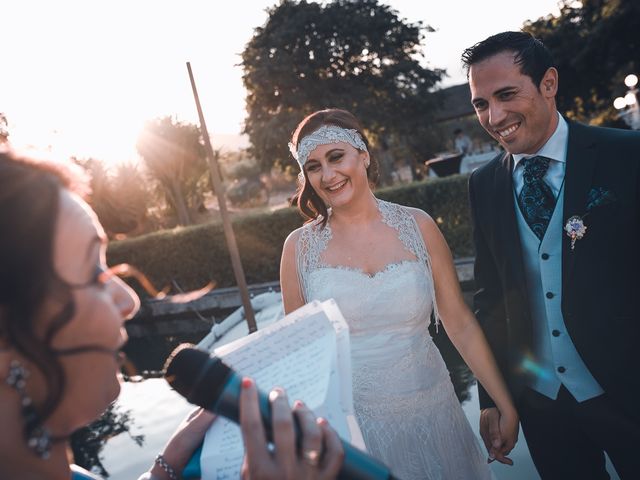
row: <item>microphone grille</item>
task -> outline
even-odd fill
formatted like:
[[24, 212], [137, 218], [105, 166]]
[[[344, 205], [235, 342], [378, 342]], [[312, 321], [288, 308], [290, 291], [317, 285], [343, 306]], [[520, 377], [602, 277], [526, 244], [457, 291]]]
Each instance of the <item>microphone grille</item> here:
[[190, 402], [208, 408], [215, 402], [220, 391], [224, 386], [231, 371], [220, 359], [194, 347], [190, 344], [181, 344], [170, 355], [165, 364], [165, 379], [175, 391], [184, 396]]

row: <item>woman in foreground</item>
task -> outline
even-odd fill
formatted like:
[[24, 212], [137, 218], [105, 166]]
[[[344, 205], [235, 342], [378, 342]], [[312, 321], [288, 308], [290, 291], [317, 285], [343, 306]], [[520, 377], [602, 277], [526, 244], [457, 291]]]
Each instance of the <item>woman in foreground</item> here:
[[[0, 478], [27, 480], [97, 478], [72, 463], [68, 441], [72, 432], [96, 419], [118, 395], [120, 390], [119, 371], [124, 357], [121, 351], [127, 339], [123, 322], [134, 315], [139, 305], [138, 297], [105, 265], [106, 236], [93, 211], [74, 191], [72, 177], [50, 164], [41, 164], [0, 151], [0, 426]], [[249, 379], [245, 379], [241, 396], [241, 424], [247, 452], [243, 476], [271, 479], [292, 478], [327, 479], [334, 478], [341, 464], [341, 447], [334, 432], [322, 421], [318, 422], [304, 405], [296, 403], [294, 410], [301, 420], [304, 451], [325, 452], [321, 462], [317, 454], [311, 461], [296, 453], [293, 440], [292, 413], [283, 391], [271, 395], [276, 434], [276, 457], [269, 454], [257, 407], [255, 384]], [[199, 409], [180, 426], [152, 467], [140, 479], [177, 479], [215, 417]]]

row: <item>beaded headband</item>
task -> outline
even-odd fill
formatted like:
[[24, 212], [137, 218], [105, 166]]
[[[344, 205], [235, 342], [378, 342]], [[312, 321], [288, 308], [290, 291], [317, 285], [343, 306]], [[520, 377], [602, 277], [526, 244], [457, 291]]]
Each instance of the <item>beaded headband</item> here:
[[333, 125], [323, 125], [317, 130], [306, 136], [300, 141], [297, 150], [294, 144], [290, 143], [288, 144], [291, 154], [298, 162], [302, 170], [310, 153], [320, 145], [343, 142], [350, 144], [356, 149], [369, 152], [366, 145], [357, 130], [353, 129], [347, 129]]

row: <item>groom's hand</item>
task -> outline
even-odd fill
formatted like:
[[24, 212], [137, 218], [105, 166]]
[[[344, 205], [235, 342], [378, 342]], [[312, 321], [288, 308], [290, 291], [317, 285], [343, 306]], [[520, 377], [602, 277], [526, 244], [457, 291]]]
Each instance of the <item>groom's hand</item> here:
[[496, 460], [504, 464], [513, 465], [513, 461], [507, 456], [514, 446], [517, 438], [517, 419], [515, 419], [516, 428], [515, 433], [508, 430], [513, 430], [512, 425], [513, 421], [502, 417], [498, 409], [494, 407], [481, 410], [480, 419], [480, 433], [486, 448], [489, 455], [488, 463]]

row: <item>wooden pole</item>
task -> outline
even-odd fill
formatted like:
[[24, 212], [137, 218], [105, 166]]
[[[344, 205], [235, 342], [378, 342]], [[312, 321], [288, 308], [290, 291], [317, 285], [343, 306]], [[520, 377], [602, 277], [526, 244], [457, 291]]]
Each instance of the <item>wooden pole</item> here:
[[224, 232], [230, 255], [235, 278], [239, 289], [247, 323], [250, 333], [257, 331], [257, 327], [254, 312], [251, 303], [245, 278], [235, 237], [226, 204], [224, 192], [218, 169], [217, 157], [214, 155], [198, 95], [196, 86], [190, 63], [186, 62], [201, 127], [201, 131], [205, 144], [206, 152], [209, 159], [209, 164], [210, 172], [222, 219]]

